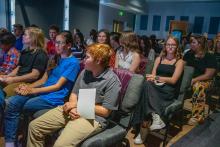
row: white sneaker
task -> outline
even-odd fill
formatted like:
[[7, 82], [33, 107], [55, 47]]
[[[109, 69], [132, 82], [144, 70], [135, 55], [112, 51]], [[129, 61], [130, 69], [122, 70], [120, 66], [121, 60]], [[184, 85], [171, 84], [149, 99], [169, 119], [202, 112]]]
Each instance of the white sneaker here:
[[153, 131], [154, 130], [158, 130], [164, 128], [166, 126], [164, 122], [162, 120], [158, 114], [152, 113], [152, 115], [153, 121], [151, 127], [150, 125], [150, 130]]
[[149, 132], [149, 128], [147, 127], [145, 128], [141, 127], [140, 132], [134, 140], [134, 144], [140, 145], [138, 144], [143, 144], [146, 139]]
[[134, 144], [140, 145], [138, 144], [143, 144], [143, 141], [141, 137], [141, 136], [140, 132], [134, 140]]

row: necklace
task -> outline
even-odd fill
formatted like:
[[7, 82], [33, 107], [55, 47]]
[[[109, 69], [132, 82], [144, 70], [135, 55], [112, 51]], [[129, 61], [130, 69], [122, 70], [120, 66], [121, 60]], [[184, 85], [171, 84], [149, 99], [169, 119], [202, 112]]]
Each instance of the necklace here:
[[170, 57], [171, 58], [166, 57], [165, 57], [168, 61], [172, 61], [174, 58], [173, 56], [172, 58]]

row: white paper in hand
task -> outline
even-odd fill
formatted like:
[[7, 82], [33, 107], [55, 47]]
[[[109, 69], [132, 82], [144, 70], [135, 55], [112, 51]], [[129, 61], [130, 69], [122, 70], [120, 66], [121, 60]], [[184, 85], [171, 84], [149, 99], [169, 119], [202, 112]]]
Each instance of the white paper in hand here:
[[78, 99], [77, 106], [77, 111], [81, 117], [88, 119], [95, 119], [95, 103], [96, 93], [96, 89], [79, 89]]

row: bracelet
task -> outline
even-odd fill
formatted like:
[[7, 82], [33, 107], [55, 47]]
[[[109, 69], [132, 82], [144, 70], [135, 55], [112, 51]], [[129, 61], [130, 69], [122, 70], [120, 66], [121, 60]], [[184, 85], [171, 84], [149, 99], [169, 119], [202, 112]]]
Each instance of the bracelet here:
[[160, 77], [159, 76], [155, 76], [154, 80], [155, 79], [157, 81], [158, 81]]

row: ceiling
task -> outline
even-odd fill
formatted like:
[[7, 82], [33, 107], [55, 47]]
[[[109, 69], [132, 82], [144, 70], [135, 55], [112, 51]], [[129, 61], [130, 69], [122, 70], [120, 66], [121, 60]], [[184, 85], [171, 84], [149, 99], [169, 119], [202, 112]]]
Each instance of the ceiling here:
[[149, 4], [149, 3], [156, 2], [220, 2], [220, 0], [100, 0], [100, 4], [101, 4], [111, 7], [116, 8], [122, 10], [128, 11], [134, 13], [145, 13], [146, 10]]

